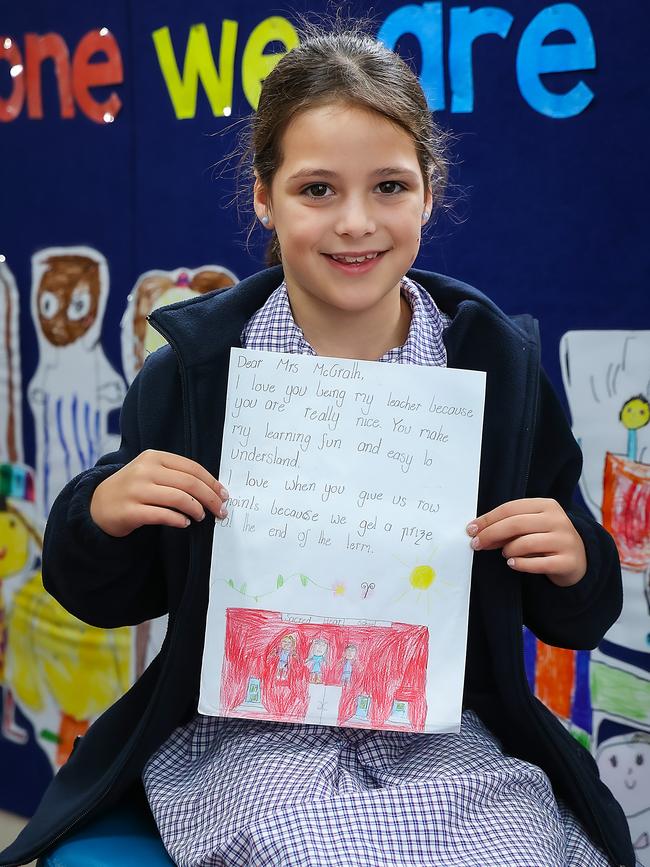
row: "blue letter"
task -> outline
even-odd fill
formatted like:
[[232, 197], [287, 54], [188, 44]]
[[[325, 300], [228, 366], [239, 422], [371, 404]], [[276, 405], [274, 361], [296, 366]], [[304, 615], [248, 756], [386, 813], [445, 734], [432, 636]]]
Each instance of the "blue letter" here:
[[473, 112], [474, 102], [472, 44], [480, 35], [495, 34], [503, 38], [507, 36], [514, 17], [505, 10], [495, 7], [485, 7], [471, 12], [469, 7], [457, 7], [450, 10], [450, 26], [449, 69], [452, 93], [451, 111], [457, 113]]
[[[565, 94], [556, 94], [546, 89], [540, 80], [540, 75], [544, 73], [594, 69], [596, 64], [594, 40], [589, 24], [582, 11], [572, 4], [564, 3], [548, 7], [537, 14], [529, 24], [522, 35], [517, 54], [517, 79], [521, 93], [531, 107], [542, 114], [555, 118], [566, 118], [581, 113], [593, 98], [593, 92], [581, 81]], [[573, 43], [543, 45], [545, 38], [555, 31], [568, 31], [574, 39]]]
[[400, 37], [409, 32], [419, 40], [422, 54], [422, 67], [420, 75], [420, 82], [427, 99], [430, 111], [445, 109], [443, 51], [442, 2], [425, 2], [421, 7], [414, 5], [400, 7], [390, 13], [383, 23], [377, 35], [377, 39], [384, 43], [388, 48], [393, 49]]

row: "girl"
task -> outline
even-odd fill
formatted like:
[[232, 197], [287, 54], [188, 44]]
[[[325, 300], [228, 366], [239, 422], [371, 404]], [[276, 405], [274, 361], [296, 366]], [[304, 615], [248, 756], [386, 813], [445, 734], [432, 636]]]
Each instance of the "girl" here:
[[[273, 251], [282, 263], [229, 290], [156, 311], [151, 321], [171, 345], [150, 357], [124, 400], [122, 447], [65, 487], [51, 514], [44, 550], [44, 579], [51, 592], [78, 617], [109, 628], [169, 613], [169, 626], [162, 652], [128, 693], [94, 724], [51, 786], [29, 828], [2, 857], [2, 865], [28, 860], [80, 823], [144, 788], [167, 850], [180, 865], [438, 865], [564, 865], [588, 867], [635, 863], [625, 817], [598, 777], [592, 758], [529, 693], [522, 660], [522, 621], [546, 642], [572, 648], [593, 648], [621, 610], [621, 581], [615, 545], [601, 528], [569, 504], [580, 470], [580, 454], [540, 367], [536, 324], [528, 317], [511, 320], [475, 289], [445, 277], [412, 269], [423, 228], [440, 197], [446, 173], [441, 134], [433, 124], [418, 80], [396, 55], [358, 30], [311, 35], [282, 59], [265, 81], [252, 131], [255, 214], [273, 236]], [[458, 735], [423, 735], [198, 717], [196, 713], [213, 523], [226, 514], [228, 494], [218, 479], [229, 349], [237, 346], [401, 363], [455, 366], [487, 371], [486, 419], [477, 517], [467, 527], [475, 555], [462, 729]]]

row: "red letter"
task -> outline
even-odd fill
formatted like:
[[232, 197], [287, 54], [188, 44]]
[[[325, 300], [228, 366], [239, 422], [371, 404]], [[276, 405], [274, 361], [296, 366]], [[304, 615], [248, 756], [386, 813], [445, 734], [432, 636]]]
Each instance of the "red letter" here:
[[[24, 70], [13, 78], [13, 88], [7, 99], [0, 98], [0, 122], [8, 122], [16, 119], [22, 110], [25, 95]], [[7, 37], [0, 37], [0, 60], [7, 61], [10, 69], [23, 65], [22, 57], [17, 45]]]
[[43, 119], [41, 69], [42, 62], [46, 59], [53, 59], [60, 103], [60, 113], [63, 118], [74, 118], [74, 105], [72, 97], [70, 82], [70, 64], [68, 48], [60, 34], [52, 33], [41, 35], [29, 33], [25, 37], [25, 51], [27, 78], [27, 107], [28, 117], [34, 119]]
[[[103, 123], [105, 114], [115, 117], [120, 110], [122, 103], [116, 93], [112, 92], [104, 102], [97, 102], [90, 94], [90, 88], [94, 86], [118, 84], [123, 83], [123, 66], [118, 44], [110, 32], [103, 36], [97, 31], [89, 31], [80, 41], [74, 54], [72, 66], [73, 72], [73, 88], [76, 101], [78, 105], [88, 118], [98, 123]], [[96, 53], [103, 53], [108, 60], [101, 62], [90, 63], [90, 58]]]

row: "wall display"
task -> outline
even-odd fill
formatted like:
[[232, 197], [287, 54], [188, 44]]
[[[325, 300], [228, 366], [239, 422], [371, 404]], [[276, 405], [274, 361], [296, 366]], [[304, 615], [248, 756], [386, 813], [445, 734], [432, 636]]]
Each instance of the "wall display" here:
[[[44, 594], [39, 572], [43, 525], [58, 488], [118, 442], [120, 401], [158, 337], [147, 330], [146, 315], [153, 307], [206, 291], [220, 290], [263, 267], [265, 234], [253, 221], [249, 170], [239, 167], [238, 135], [257, 103], [262, 81], [282, 54], [297, 43], [296, 17], [308, 4], [220, 3], [196, 0], [185, 3], [119, 0], [55, 6], [42, 0], [3, 8], [0, 41], [0, 176], [3, 204], [0, 220], [0, 679], [2, 698], [0, 807], [29, 814], [78, 733], [148, 665], [164, 637], [165, 620], [103, 633], [77, 622]], [[586, 458], [579, 492], [587, 509], [613, 533], [622, 559], [625, 599], [622, 615], [596, 650], [575, 652], [546, 647], [525, 633], [525, 662], [532, 688], [591, 751], [628, 816], [639, 862], [650, 867], [650, 777], [647, 772], [650, 725], [650, 324], [646, 298], [650, 259], [645, 198], [650, 170], [643, 146], [648, 136], [646, 38], [650, 13], [639, 3], [554, 3], [543, 0], [466, 5], [457, 0], [409, 3], [383, 0], [374, 7], [373, 29], [413, 65], [440, 123], [453, 134], [448, 205], [428, 227], [418, 264], [474, 283], [510, 313], [530, 312], [541, 321], [544, 364], [565, 403]], [[253, 611], [259, 631], [271, 636], [265, 672], [279, 695], [299, 670], [313, 692], [319, 676], [345, 695], [360, 677], [369, 639], [361, 627], [287, 622], [287, 606], [266, 603]], [[374, 697], [360, 691], [349, 714], [361, 725], [375, 713]], [[385, 717], [397, 728], [413, 713], [398, 696]], [[252, 673], [246, 680], [243, 702], [265, 701]], [[249, 603], [230, 606], [232, 625], [245, 627]], [[398, 649], [419, 637], [401, 632], [394, 646]], [[367, 603], [379, 592], [377, 582], [366, 581]]]

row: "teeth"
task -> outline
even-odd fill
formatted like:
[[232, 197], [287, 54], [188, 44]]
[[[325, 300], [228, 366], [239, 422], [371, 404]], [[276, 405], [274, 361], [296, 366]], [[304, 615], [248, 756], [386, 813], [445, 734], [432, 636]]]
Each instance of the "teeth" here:
[[347, 263], [358, 263], [375, 258], [380, 254], [376, 253], [372, 253], [365, 256], [357, 257], [351, 257], [331, 255], [335, 260]]

